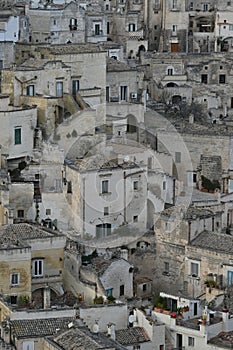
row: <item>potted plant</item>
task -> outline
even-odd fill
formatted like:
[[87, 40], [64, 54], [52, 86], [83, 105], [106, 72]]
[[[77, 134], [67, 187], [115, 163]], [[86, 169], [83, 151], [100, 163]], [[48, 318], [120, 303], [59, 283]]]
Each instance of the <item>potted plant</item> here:
[[96, 296], [93, 301], [94, 301], [94, 304], [103, 304], [104, 300], [102, 296], [96, 297], [98, 296]]
[[177, 309], [177, 314], [178, 324], [181, 325], [181, 322], [183, 318], [183, 311], [181, 307], [180, 307], [178, 308]]
[[183, 312], [188, 312], [189, 310], [189, 306], [188, 305], [183, 307]]

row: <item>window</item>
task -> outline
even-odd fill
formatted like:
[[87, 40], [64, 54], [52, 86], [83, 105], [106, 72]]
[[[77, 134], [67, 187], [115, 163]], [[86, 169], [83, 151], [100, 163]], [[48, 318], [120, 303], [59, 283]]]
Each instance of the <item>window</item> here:
[[111, 224], [106, 223], [102, 224], [96, 225], [96, 238], [100, 238], [111, 235]]
[[105, 9], [107, 12], [109, 9], [109, 4], [106, 4]]
[[133, 348], [133, 350], [140, 350], [141, 349], [140, 345], [134, 345]]
[[15, 145], [17, 145], [21, 144], [21, 128], [15, 128], [14, 133], [14, 141]]
[[20, 218], [24, 218], [24, 210], [20, 209], [17, 211], [17, 217]]
[[176, 9], [177, 7], [177, 0], [172, 0], [172, 9]]
[[71, 17], [69, 26], [70, 30], [77, 30], [77, 19], [76, 18], [72, 18]]
[[192, 11], [193, 11], [193, 2], [190, 2], [190, 5], [189, 10]]
[[205, 3], [203, 5], [203, 9], [204, 13], [206, 10], [207, 12], [209, 8], [209, 4]]
[[104, 207], [104, 216], [105, 216], [109, 215], [109, 207]]
[[190, 268], [191, 276], [194, 277], [198, 277], [199, 271], [198, 272], [199, 268], [199, 267], [198, 263], [191, 262]]
[[108, 193], [109, 191], [109, 180], [103, 180], [102, 183], [102, 193]]
[[144, 293], [147, 289], [147, 284], [143, 284], [142, 289]]
[[46, 215], [51, 215], [51, 209], [46, 209]]
[[13, 304], [17, 304], [17, 296], [14, 295], [13, 297], [11, 294], [10, 299], [10, 303]]
[[174, 75], [173, 74], [173, 68], [168, 68], [167, 70], [167, 74], [170, 76]]
[[226, 82], [226, 78], [225, 74], [220, 74], [219, 77], [219, 83], [221, 84], [225, 84]]
[[72, 194], [72, 183], [73, 182], [69, 181], [67, 183], [67, 193]]
[[172, 35], [176, 35], [177, 33], [177, 25], [172, 25]]
[[134, 181], [133, 183], [133, 187], [134, 191], [137, 191], [139, 188], [139, 182], [138, 181]]
[[110, 100], [110, 87], [108, 86], [106, 86], [106, 102], [109, 102]]
[[33, 263], [33, 276], [40, 277], [38, 276], [43, 276], [43, 260], [41, 259], [37, 260], [34, 260]]
[[72, 94], [75, 95], [76, 95], [76, 94], [79, 90], [80, 86], [79, 88], [79, 82], [80, 84], [79, 80], [72, 80]]
[[110, 22], [107, 22], [107, 34], [111, 33], [110, 32]]
[[192, 174], [193, 178], [193, 183], [197, 183], [197, 174], [195, 173]]
[[233, 283], [233, 271], [228, 270], [227, 273], [227, 286], [231, 286]]
[[155, 12], [157, 10], [159, 10], [160, 6], [160, 0], [155, 0], [154, 7]]
[[107, 295], [108, 296], [112, 296], [113, 294], [113, 288], [108, 288], [110, 289], [106, 289], [105, 291]]
[[181, 152], [175, 152], [175, 162], [177, 163], [181, 163]]
[[120, 296], [123, 296], [124, 294], [124, 285], [120, 285]]
[[20, 281], [20, 274], [18, 273], [12, 273], [10, 276], [10, 282], [11, 286], [14, 286], [19, 285]]
[[121, 86], [120, 89], [120, 97], [121, 101], [127, 101], [127, 86]]
[[152, 157], [149, 157], [148, 160], [148, 169], [152, 169]]
[[192, 337], [188, 337], [188, 346], [190, 346], [194, 347], [194, 338]]
[[166, 181], [163, 181], [163, 187], [162, 185], [164, 191], [165, 189], [166, 191]]
[[34, 350], [34, 341], [27, 341], [23, 342], [23, 349], [21, 350]]
[[164, 271], [168, 273], [169, 271], [169, 262], [164, 262]]
[[27, 88], [27, 96], [34, 96], [35, 95], [34, 86], [35, 85], [28, 85]]
[[53, 19], [53, 25], [57, 26], [55, 25], [57, 25], [57, 20], [55, 19]]
[[63, 82], [56, 82], [56, 97], [63, 97]]
[[202, 74], [201, 77], [201, 83], [206, 84], [208, 83], [208, 75], [206, 74]]
[[134, 23], [130, 23], [129, 26], [129, 32], [134, 32], [136, 28], [135, 24]]
[[170, 222], [166, 222], [165, 225], [165, 230], [166, 232], [170, 232], [171, 230], [171, 226]]
[[100, 35], [101, 29], [100, 28], [100, 24], [95, 24], [94, 30], [94, 34], [96, 35]]
[[227, 6], [231, 6], [231, 1], [228, 1], [227, 4]]
[[165, 225], [165, 230], [166, 232], [170, 232], [171, 230], [170, 222], [166, 222]]
[[134, 216], [133, 217], [133, 222], [136, 223], [138, 222], [138, 216], [136, 215]]

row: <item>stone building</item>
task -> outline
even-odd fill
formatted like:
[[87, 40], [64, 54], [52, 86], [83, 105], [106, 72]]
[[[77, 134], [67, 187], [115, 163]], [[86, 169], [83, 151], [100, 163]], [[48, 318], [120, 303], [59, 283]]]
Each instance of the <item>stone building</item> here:
[[119, 102], [123, 103], [126, 102], [130, 102], [134, 103], [142, 101], [142, 97], [143, 89], [141, 84], [143, 73], [139, 71], [139, 70], [135, 68], [131, 68], [127, 65], [114, 59], [108, 59], [107, 64], [106, 89], [106, 102]]
[[[90, 2], [88, 5], [72, 1], [68, 3], [62, 3], [58, 5], [53, 3], [41, 4], [30, 6], [26, 6], [26, 15], [28, 16], [30, 24], [30, 34], [29, 41], [33, 43], [46, 43], [56, 44], [79, 43], [89, 42], [96, 43], [102, 41], [106, 41], [107, 37], [107, 24], [106, 15], [101, 12], [101, 6]], [[41, 23], [43, 23], [43, 32], [41, 29]]]
[[0, 135], [2, 149], [2, 153], [7, 154], [8, 162], [9, 163], [15, 162], [17, 165], [20, 161], [29, 159], [33, 154], [35, 130], [37, 123], [37, 110], [36, 106], [28, 107], [30, 106], [22, 106], [14, 107], [10, 105], [10, 100], [8, 95], [1, 95], [1, 99], [2, 105], [0, 113], [0, 122], [1, 126]]
[[22, 319], [7, 321], [3, 321], [1, 325], [1, 335], [4, 340], [8, 343], [14, 343], [17, 349], [44, 350], [45, 337], [52, 336], [59, 331], [68, 329], [68, 325], [72, 323], [73, 319], [72, 317], [59, 317], [61, 318], [28, 319]]
[[[221, 222], [221, 214], [215, 214], [209, 210], [194, 208], [190, 207], [186, 211], [185, 207], [176, 207], [178, 206], [164, 210], [161, 214], [159, 218], [155, 223], [155, 241], [156, 245], [155, 264], [151, 271], [153, 275], [147, 277], [153, 278], [153, 284], [156, 289], [169, 291], [176, 290], [178, 293], [179, 289], [185, 293], [189, 292], [187, 286], [184, 282], [188, 277], [196, 273], [192, 264], [189, 267], [189, 271], [185, 270], [187, 257], [186, 250], [194, 239], [204, 231], [210, 231], [214, 236], [214, 232]], [[203, 277], [200, 282], [202, 288], [203, 288], [204, 282]]]
[[[50, 306], [50, 294], [61, 295], [64, 293], [62, 285], [62, 278], [64, 255], [64, 249], [66, 240], [64, 235], [26, 224], [15, 224], [2, 227], [1, 232], [1, 289], [3, 297], [12, 305], [17, 305], [22, 307], [26, 304], [34, 302], [35, 305], [41, 305], [45, 308]], [[43, 298], [41, 299], [41, 293], [43, 293]]]
[[[2, 92], [11, 94], [11, 102], [16, 105], [21, 104], [34, 105], [38, 105], [38, 122], [43, 131], [44, 137], [47, 138], [52, 134], [53, 135], [55, 127], [71, 116], [81, 112], [86, 109], [88, 105], [96, 108], [94, 125], [98, 126], [103, 124], [105, 119], [105, 97], [106, 75], [106, 52], [92, 44], [74, 45], [54, 47], [50, 48], [45, 46], [38, 51], [37, 46], [22, 45], [18, 47], [25, 58], [31, 55], [38, 57], [38, 59], [30, 59], [16, 67], [14, 71], [10, 70], [4, 70], [2, 76]], [[93, 128], [93, 124], [89, 119], [86, 123], [86, 128], [79, 131], [79, 134], [89, 132]], [[89, 110], [88, 113], [92, 117], [93, 112]], [[84, 119], [88, 119], [86, 115]]]
[[71, 219], [73, 220], [73, 226], [82, 236], [89, 235], [92, 237], [102, 238], [110, 235], [120, 226], [128, 224], [135, 226], [139, 225], [143, 228], [146, 228], [146, 204], [147, 196], [145, 171], [146, 167], [143, 163], [139, 166], [133, 162], [119, 161], [117, 159], [107, 158], [96, 155], [88, 158], [74, 161], [70, 160], [66, 160], [66, 165], [67, 195], [67, 199], [70, 204], [73, 215]]

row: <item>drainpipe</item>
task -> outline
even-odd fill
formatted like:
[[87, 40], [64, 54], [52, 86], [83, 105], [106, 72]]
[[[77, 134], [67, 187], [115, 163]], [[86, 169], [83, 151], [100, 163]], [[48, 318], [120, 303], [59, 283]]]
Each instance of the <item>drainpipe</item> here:
[[124, 170], [123, 174], [124, 188], [123, 200], [124, 210], [124, 221], [126, 224], [126, 213], [127, 215], [126, 210], [126, 173]]
[[190, 244], [191, 238], [191, 221], [188, 221], [188, 244]]
[[83, 183], [83, 196], [82, 200], [83, 214], [83, 219], [82, 217], [83, 223], [83, 236], [85, 233], [85, 179], [84, 177], [82, 181]]
[[174, 177], [173, 182], [173, 205], [175, 205], [175, 186], [176, 180]]

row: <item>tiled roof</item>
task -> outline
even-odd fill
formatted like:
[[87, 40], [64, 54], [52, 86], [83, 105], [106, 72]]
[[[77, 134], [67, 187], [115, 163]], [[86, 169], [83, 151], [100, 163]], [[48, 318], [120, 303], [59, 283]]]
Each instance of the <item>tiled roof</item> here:
[[123, 168], [121, 169], [130, 168], [138, 168], [138, 165], [133, 162], [130, 161], [124, 162], [119, 163], [117, 158], [113, 158], [109, 157], [109, 160], [105, 155], [101, 154], [95, 154], [95, 155], [83, 158], [84, 159], [78, 159], [74, 160], [70, 159], [66, 159], [65, 161], [69, 166], [74, 167], [78, 170], [81, 171], [86, 171], [97, 170], [99, 171], [107, 169], [118, 169]]
[[25, 223], [21, 223], [19, 224], [13, 224], [6, 226], [0, 228], [0, 249], [5, 247], [7, 246], [14, 247], [18, 247], [22, 246], [23, 247], [28, 246], [28, 245], [25, 241], [33, 239], [55, 237], [56, 233], [49, 232], [46, 230], [36, 226]]
[[191, 206], [187, 208], [185, 205], [181, 205], [177, 206], [173, 206], [162, 211], [161, 213], [161, 217], [167, 217], [174, 220], [178, 219], [189, 220], [195, 220], [198, 218], [205, 218], [209, 217], [214, 216], [214, 214], [211, 210], [196, 208], [198, 207], [193, 207]]
[[87, 350], [110, 349], [114, 349], [121, 350], [126, 349], [115, 342], [104, 334], [100, 333], [96, 334], [91, 332], [86, 328], [73, 328], [53, 338], [52, 343], [54, 343], [61, 347], [64, 350]]
[[86, 267], [89, 269], [95, 270], [95, 271], [98, 275], [102, 275], [108, 268], [112, 263], [119, 263], [123, 261], [126, 263], [130, 266], [130, 263], [127, 261], [123, 259], [114, 258], [108, 259], [104, 259], [100, 257], [99, 257], [92, 259], [91, 264]]
[[220, 333], [215, 337], [211, 339], [210, 339], [209, 343], [217, 346], [223, 348], [227, 348], [231, 349], [232, 348], [233, 340], [233, 331], [229, 332], [222, 332]]
[[20, 70], [37, 70], [44, 69], [44, 67], [52, 62], [59, 62], [62, 66], [62, 68], [67, 68], [69, 67], [60, 60], [52, 60], [54, 61], [47, 59], [38, 59], [30, 58], [20, 65], [17, 69]]
[[58, 330], [65, 329], [67, 329], [67, 325], [72, 321], [72, 318], [65, 317], [63, 318], [53, 318], [43, 319], [21, 320], [15, 320], [11, 321], [12, 327], [12, 332], [17, 338], [36, 337], [42, 337], [51, 335], [55, 334]]
[[116, 341], [123, 345], [128, 345], [141, 343], [150, 341], [150, 339], [143, 327], [132, 327], [132, 328], [117, 330], [116, 331]]
[[51, 48], [51, 53], [55, 55], [70, 54], [82, 53], [99, 52], [104, 52], [104, 50], [102, 48], [98, 47], [94, 44], [88, 43], [87, 44], [83, 43], [81, 44], [69, 44], [53, 45]]
[[128, 66], [128, 65], [113, 58], [108, 58], [107, 61], [107, 70], [108, 72], [125, 71], [134, 71], [137, 69]]
[[217, 253], [217, 252], [229, 254], [233, 255], [233, 237], [229, 235], [213, 233], [214, 232], [203, 231], [198, 237], [194, 239], [191, 243], [192, 246], [202, 248], [207, 250], [211, 250]]

